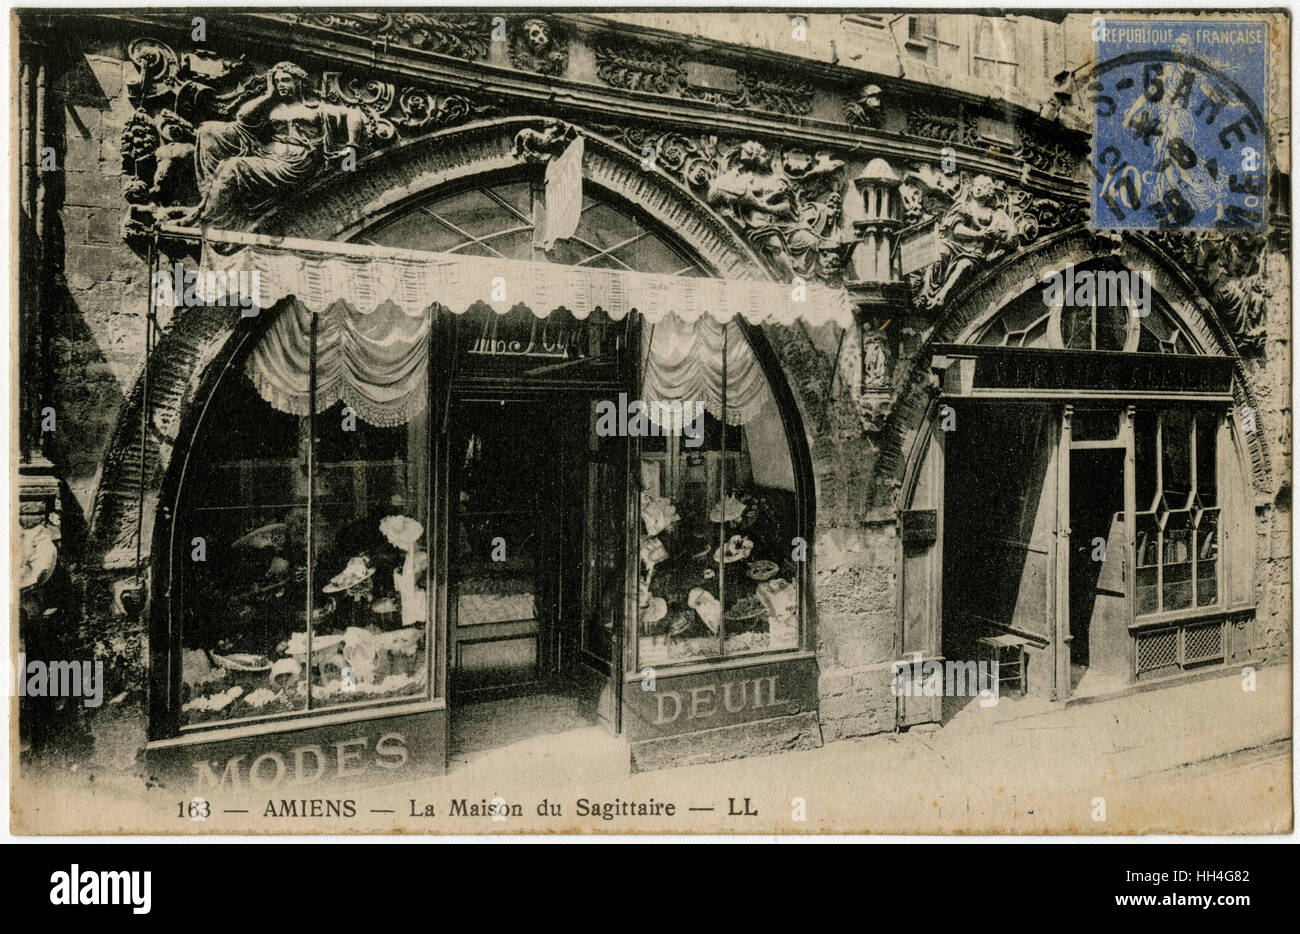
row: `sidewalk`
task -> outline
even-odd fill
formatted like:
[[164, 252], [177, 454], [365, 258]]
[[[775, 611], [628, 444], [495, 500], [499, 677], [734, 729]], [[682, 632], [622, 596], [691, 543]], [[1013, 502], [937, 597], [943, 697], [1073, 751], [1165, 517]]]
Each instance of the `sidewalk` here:
[[[1292, 822], [1290, 666], [1278, 664], [1257, 671], [1257, 691], [1244, 693], [1239, 673], [1044, 713], [1036, 701], [1004, 699], [993, 709], [969, 705], [948, 726], [832, 743], [822, 748], [630, 775], [627, 743], [598, 726], [580, 727], [457, 754], [443, 777], [402, 780], [382, 787], [349, 788], [327, 783], [213, 797], [213, 818], [202, 823], [176, 819], [178, 789], [145, 790], [138, 781], [125, 787], [68, 776], [68, 784], [14, 809], [15, 828], [48, 832], [292, 833], [654, 833], [1227, 833], [1287, 832]], [[266, 817], [268, 802], [288, 798], [346, 799], [355, 809], [351, 820], [327, 822]], [[636, 807], [671, 804], [674, 813], [622, 811], [629, 801]], [[518, 809], [494, 820], [488, 806], [496, 799]]]
[[[1178, 767], [1273, 744], [1291, 737], [1290, 669], [1284, 664], [1258, 670], [1256, 692], [1243, 692], [1239, 673], [1065, 709], [1019, 716], [1018, 701], [1005, 699], [994, 709], [970, 708], [947, 727], [833, 743], [822, 748], [627, 776], [625, 746], [596, 729], [538, 738], [459, 763], [442, 779], [395, 787], [391, 791], [444, 798], [456, 788], [475, 787], [510, 800], [530, 800], [519, 786], [527, 784], [552, 801], [584, 795], [593, 800], [657, 798], [698, 809], [679, 822], [572, 821], [534, 821], [526, 811], [523, 823], [531, 829], [682, 831], [923, 833], [928, 832], [1073, 832], [1086, 833], [1283, 831], [1290, 826], [1289, 754], [1281, 769], [1287, 778], [1240, 791], [1251, 800], [1245, 805], [1226, 796], [1203, 803], [1204, 788], [1183, 786]], [[791, 801], [799, 797], [807, 803], [807, 821], [793, 820]], [[1106, 821], [1093, 820], [1097, 796], [1108, 799]], [[747, 796], [756, 817], [731, 816]], [[463, 833], [508, 829], [508, 825], [465, 827]]]
[[992, 710], [972, 704], [949, 725], [931, 733], [909, 734], [969, 777], [1015, 784], [1018, 776], [1028, 773], [1048, 783], [1082, 783], [1105, 776], [1135, 777], [1267, 744], [1291, 737], [1290, 670], [1280, 664], [1257, 671], [1255, 692], [1243, 691], [1239, 673], [1062, 709], [1058, 708], [1020, 718], [1016, 714], [1020, 701], [1005, 698]]

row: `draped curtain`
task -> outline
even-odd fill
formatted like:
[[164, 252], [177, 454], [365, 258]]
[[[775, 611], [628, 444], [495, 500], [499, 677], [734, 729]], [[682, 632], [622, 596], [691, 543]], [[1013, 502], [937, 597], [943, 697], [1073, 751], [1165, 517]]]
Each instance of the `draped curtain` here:
[[[723, 416], [723, 381], [726, 380], [726, 421], [730, 424], [744, 424], [755, 419], [771, 398], [766, 378], [741, 329], [733, 322], [723, 325], [708, 316], [701, 316], [690, 323], [670, 314], [653, 324], [643, 351], [642, 398], [648, 402], [704, 402], [707, 411], [720, 421]], [[726, 351], [725, 374], [723, 363], [724, 327]], [[653, 419], [658, 409], [650, 405], [649, 416]]]
[[[426, 408], [430, 313], [409, 316], [389, 301], [364, 314], [342, 301], [336, 301], [322, 312], [317, 323], [317, 374], [316, 411], [320, 413], [340, 401], [352, 408], [362, 420], [377, 426], [392, 427], [412, 421]], [[248, 358], [246, 372], [261, 396], [277, 410], [306, 416], [309, 409], [310, 350], [312, 313], [294, 298], [282, 302], [275, 319]]]

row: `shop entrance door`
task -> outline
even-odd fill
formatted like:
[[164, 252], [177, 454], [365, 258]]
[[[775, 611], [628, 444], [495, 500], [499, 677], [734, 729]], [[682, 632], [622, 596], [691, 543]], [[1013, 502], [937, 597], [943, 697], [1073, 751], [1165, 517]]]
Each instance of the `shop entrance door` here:
[[539, 688], [555, 670], [554, 636], [563, 587], [563, 486], [556, 439], [548, 427], [552, 420], [540, 401], [523, 399], [464, 400], [454, 407], [449, 469], [451, 498], [449, 594], [451, 687], [456, 694], [485, 696]]
[[1128, 594], [1128, 538], [1125, 519], [1125, 450], [1122, 444], [1115, 446], [1073, 447], [1070, 452], [1069, 499], [1070, 545], [1069, 578], [1069, 625], [1072, 692], [1077, 692], [1082, 678], [1116, 679], [1121, 687], [1130, 666], [1131, 639], [1128, 630], [1130, 618]]
[[[1049, 697], [1053, 684], [1051, 667], [1057, 615], [1055, 606], [1059, 411], [1045, 404], [991, 404], [966, 404], [955, 408], [955, 421], [945, 440], [942, 627], [941, 642], [943, 659], [960, 662], [982, 658], [981, 637], [1009, 635], [1023, 639], [1028, 662], [1027, 692]], [[945, 699], [944, 720], [972, 703], [969, 695]]]
[[451, 689], [463, 701], [546, 691], [580, 699], [581, 707], [616, 726], [613, 691], [605, 689], [613, 677], [624, 609], [626, 462], [613, 447], [596, 444], [591, 437], [592, 401], [585, 393], [555, 392], [494, 398], [463, 398], [453, 402], [450, 448], [449, 627]]

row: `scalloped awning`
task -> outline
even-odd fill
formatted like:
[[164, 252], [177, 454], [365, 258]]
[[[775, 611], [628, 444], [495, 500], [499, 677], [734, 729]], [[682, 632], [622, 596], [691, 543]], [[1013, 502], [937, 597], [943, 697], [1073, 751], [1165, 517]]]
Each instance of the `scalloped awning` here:
[[204, 247], [199, 271], [224, 273], [257, 272], [259, 306], [266, 308], [291, 295], [311, 311], [320, 312], [341, 300], [363, 315], [390, 301], [408, 316], [422, 315], [436, 305], [461, 314], [482, 303], [503, 314], [521, 303], [543, 318], [561, 306], [580, 320], [599, 309], [616, 321], [635, 311], [653, 324], [672, 312], [688, 323], [706, 314], [725, 324], [738, 314], [751, 323], [793, 324], [799, 318], [813, 326], [831, 322], [845, 328], [853, 323], [852, 307], [845, 290], [810, 282], [803, 284], [687, 277], [467, 255], [427, 252], [242, 233], [208, 231], [205, 239], [197, 229], [170, 228], [168, 233], [243, 247], [226, 256]]
[[[660, 398], [698, 399], [731, 422], [752, 419], [767, 397], [766, 383], [744, 340], [723, 342], [724, 326], [738, 315], [753, 323], [853, 323], [846, 292], [819, 285], [677, 277], [598, 268], [267, 237], [253, 234], [208, 232], [196, 276], [183, 283], [188, 301], [229, 303], [232, 287], [264, 309], [289, 300], [250, 353], [244, 368], [263, 399], [279, 411], [305, 416], [312, 407], [311, 370], [316, 366], [315, 411], [320, 412], [341, 400], [372, 425], [395, 426], [409, 422], [426, 409], [431, 308], [444, 308], [458, 314], [486, 305], [502, 315], [523, 304], [541, 319], [560, 307], [582, 320], [599, 309], [616, 321], [635, 311], [653, 325], [664, 322], [654, 335], [645, 378]], [[725, 412], [713, 387], [721, 380], [725, 346], [730, 394]], [[226, 254], [213, 248], [219, 242], [241, 248]], [[176, 236], [193, 237], [198, 231], [174, 230]]]

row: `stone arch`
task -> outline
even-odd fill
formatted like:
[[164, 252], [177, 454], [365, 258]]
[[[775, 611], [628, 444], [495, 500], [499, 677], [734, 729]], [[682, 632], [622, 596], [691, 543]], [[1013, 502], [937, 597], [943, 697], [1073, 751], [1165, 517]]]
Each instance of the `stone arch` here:
[[[521, 163], [512, 153], [515, 135], [522, 129], [539, 126], [543, 117], [512, 117], [474, 122], [376, 153], [360, 161], [355, 172], [335, 174], [312, 185], [292, 207], [286, 205], [262, 218], [254, 230], [270, 234], [345, 241], [366, 226], [421, 199], [441, 187], [476, 176], [517, 169]], [[584, 184], [592, 184], [639, 209], [683, 244], [719, 279], [749, 279], [769, 277], [763, 261], [716, 213], [686, 187], [659, 170], [644, 170], [640, 157], [610, 139], [579, 126], [585, 141]]]
[[[176, 445], [207, 380], [231, 360], [241, 333], [238, 315], [204, 309], [179, 311], [158, 342], [120, 415], [105, 459], [92, 510], [89, 560], [105, 571], [136, 570], [136, 542], [140, 539], [140, 565], [147, 568], [155, 540], [155, 522]], [[333, 174], [310, 185], [285, 204], [267, 213], [251, 228], [255, 233], [343, 241], [376, 221], [462, 179], [518, 169], [520, 162], [512, 153], [515, 135], [522, 129], [543, 125], [547, 117], [519, 116], [470, 123], [375, 153], [361, 160], [355, 172]], [[713, 276], [730, 279], [771, 278], [771, 273], [757, 253], [692, 191], [660, 170], [644, 170], [639, 156], [607, 138], [579, 128], [585, 139], [584, 180], [641, 212], [686, 248]], [[803, 400], [782, 380], [773, 380], [773, 387], [805, 418]], [[787, 433], [807, 464], [806, 435], [798, 430]], [[150, 403], [150, 425], [141, 424], [146, 372]], [[751, 337], [768, 329], [751, 328]]]
[[[931, 364], [934, 344], [964, 343], [1010, 301], [1041, 281], [1044, 272], [1103, 257], [1113, 257], [1131, 269], [1150, 269], [1153, 288], [1186, 327], [1202, 352], [1230, 357], [1234, 367], [1233, 393], [1235, 406], [1258, 408], [1235, 342], [1204, 293], [1167, 254], [1146, 237], [1119, 238], [1075, 227], [1050, 236], [977, 276], [956, 292], [912, 363], [882, 435], [872, 503], [902, 508], [905, 479], [912, 473], [914, 452], [924, 451], [917, 438], [928, 430], [927, 416], [934, 398]], [[1249, 433], [1244, 440], [1254, 487], [1260, 493], [1273, 490], [1273, 478], [1263, 430]]]

